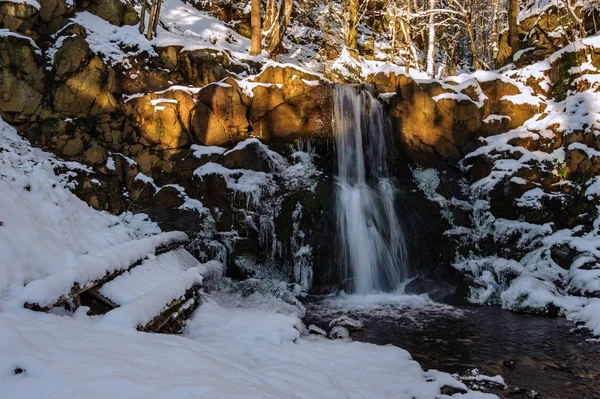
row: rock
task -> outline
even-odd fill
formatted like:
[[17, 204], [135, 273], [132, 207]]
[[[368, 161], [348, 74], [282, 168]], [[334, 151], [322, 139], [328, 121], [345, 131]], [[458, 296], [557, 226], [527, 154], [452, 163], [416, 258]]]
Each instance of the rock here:
[[123, 25], [137, 25], [140, 21], [140, 17], [134, 8], [129, 5], [126, 5], [126, 7], [123, 13], [123, 17], [122, 22]]
[[91, 116], [118, 112], [116, 96], [120, 93], [115, 70], [106, 66], [101, 58], [91, 52], [87, 43], [83, 38], [76, 36], [66, 38], [54, 59], [54, 67], [57, 72], [55, 79], [58, 83], [52, 94], [52, 109], [62, 117], [80, 117], [85, 118]]
[[8, 29], [15, 32], [23, 33], [27, 35], [34, 35], [33, 31], [38, 23], [39, 17], [39, 13], [37, 8], [24, 2], [0, 1], [0, 29]]
[[[395, 133], [400, 139], [403, 151], [411, 159], [424, 165], [435, 165], [442, 159], [457, 159], [461, 157], [467, 141], [472, 138], [468, 129], [469, 124], [456, 123], [443, 107], [438, 105], [431, 97], [416, 81], [405, 75], [387, 74], [379, 73], [369, 77], [368, 81], [388, 90], [394, 87], [393, 91], [397, 93], [390, 101], [390, 115], [393, 120]], [[458, 112], [455, 108], [452, 112], [456, 114]], [[384, 83], [388, 78], [390, 82]]]
[[31, 41], [26, 38], [21, 38], [14, 36], [1, 36], [0, 41], [0, 115], [9, 123], [18, 124], [31, 121], [37, 115], [41, 108], [41, 103], [44, 86], [43, 82], [44, 74], [44, 61], [38, 49], [34, 48]]
[[176, 149], [189, 145], [192, 141], [192, 117], [196, 105], [191, 95], [187, 92], [179, 90], [172, 90], [161, 94], [150, 94], [130, 100], [125, 105], [125, 113], [137, 130], [137, 141], [143, 145], [155, 149]]
[[349, 330], [344, 327], [340, 326], [337, 326], [333, 327], [328, 336], [332, 339], [345, 339], [349, 337]]
[[361, 329], [364, 327], [364, 323], [357, 319], [344, 315], [332, 320], [329, 324], [330, 329], [335, 326], [340, 326], [345, 328], [351, 331], [356, 331]]
[[223, 157], [222, 165], [230, 169], [246, 169], [270, 173], [275, 172], [283, 161], [279, 155], [274, 153], [257, 139], [248, 139], [241, 144], [246, 144], [240, 148], [237, 147], [232, 150], [226, 152]]
[[333, 90], [329, 84], [321, 84], [316, 86], [306, 86], [302, 94], [286, 99], [286, 95], [283, 89], [273, 88], [267, 90], [257, 89], [253, 98], [250, 115], [253, 134], [269, 142], [282, 143], [291, 143], [302, 138], [325, 138], [333, 136], [332, 122]]
[[121, 26], [123, 22], [123, 18], [125, 10], [125, 5], [123, 1], [119, 0], [78, 0], [78, 6], [98, 16], [114, 25]]
[[451, 396], [455, 394], [466, 394], [468, 391], [465, 389], [458, 387], [446, 385], [444, 385], [444, 386], [440, 388], [440, 392], [442, 395], [446, 395]]
[[68, 8], [65, 0], [45, 0], [38, 3], [41, 5], [39, 12], [40, 18], [44, 23], [44, 28], [45, 32], [55, 32], [66, 24], [66, 15]]
[[259, 65], [254, 66], [240, 63], [239, 61], [233, 62], [228, 54], [223, 51], [212, 49], [202, 49], [187, 51], [181, 51], [182, 46], [166, 46], [168, 47], [157, 48], [162, 67], [170, 70], [170, 79], [176, 83], [200, 87], [222, 80], [235, 74], [255, 73]]
[[105, 165], [107, 158], [107, 153], [104, 148], [97, 145], [95, 145], [90, 148], [83, 154], [84, 160], [87, 164], [94, 165]]
[[320, 335], [325, 337], [327, 336], [327, 332], [324, 330], [318, 327], [313, 324], [311, 324], [308, 328], [308, 333], [311, 334]]
[[247, 111], [248, 98], [242, 91], [236, 81], [228, 77], [225, 81], [205, 86], [198, 94], [198, 101], [193, 116], [194, 134], [202, 145], [221, 145], [240, 141], [247, 137], [250, 129], [249, 123], [246, 117]]
[[287, 85], [297, 79], [299, 80], [312, 81], [321, 81], [320, 77], [290, 66], [268, 66], [259, 74], [254, 78], [254, 82], [269, 84], [278, 84]]

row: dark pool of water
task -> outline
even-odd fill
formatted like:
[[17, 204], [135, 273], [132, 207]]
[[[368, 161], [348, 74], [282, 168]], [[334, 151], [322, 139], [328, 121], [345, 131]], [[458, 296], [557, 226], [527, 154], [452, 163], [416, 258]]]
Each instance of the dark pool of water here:
[[590, 341], [591, 337], [582, 330], [577, 330], [573, 323], [562, 318], [551, 318], [513, 313], [491, 306], [454, 308], [446, 306], [416, 309], [408, 307], [388, 307], [384, 309], [356, 311], [341, 311], [324, 305], [320, 299], [313, 299], [307, 303], [306, 325], [313, 324], [326, 329], [328, 322], [337, 316], [344, 314], [354, 314], [364, 322], [365, 327], [351, 335], [354, 340], [380, 344], [392, 344], [405, 349], [426, 369], [436, 369], [453, 373], [463, 373], [476, 367], [485, 375], [501, 375], [511, 390], [495, 392], [501, 397], [513, 397], [509, 393], [517, 388], [537, 392], [541, 398], [560, 399], [600, 398], [600, 342]]

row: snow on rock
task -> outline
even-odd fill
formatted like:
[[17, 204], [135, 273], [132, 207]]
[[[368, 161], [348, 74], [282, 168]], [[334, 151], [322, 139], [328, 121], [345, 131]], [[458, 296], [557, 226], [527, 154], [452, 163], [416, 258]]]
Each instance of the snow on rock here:
[[[137, 26], [126, 25], [118, 27], [89, 12], [78, 12], [71, 20], [86, 28], [87, 35], [86, 40], [92, 50], [97, 54], [102, 56], [105, 61], [112, 65], [125, 61], [128, 57], [145, 52], [153, 56], [157, 56], [150, 41], [146, 40], [144, 36], [139, 33]], [[127, 47], [128, 51], [122, 49]]]
[[344, 315], [332, 320], [329, 324], [330, 329], [335, 326], [341, 326], [346, 328], [350, 330], [359, 330], [364, 327], [364, 323], [361, 320], [349, 317], [349, 316]]
[[332, 328], [332, 329], [329, 334], [330, 338], [333, 339], [344, 339], [349, 338], [350, 333], [348, 329], [342, 326], [337, 325]]
[[27, 40], [31, 45], [34, 50], [38, 55], [42, 55], [42, 52], [38, 45], [29, 37], [13, 32], [8, 29], [3, 28], [1, 29], [0, 30], [0, 38], [3, 37], [14, 37]]
[[256, 205], [261, 195], [266, 194], [273, 195], [276, 187], [271, 175], [263, 172], [244, 169], [229, 169], [217, 163], [210, 162], [194, 170], [194, 176], [201, 177], [214, 174], [220, 175], [224, 178], [228, 188], [235, 192], [244, 195], [248, 205]]
[[217, 146], [205, 146], [194, 144], [191, 147], [192, 152], [194, 157], [199, 158], [203, 156], [208, 155], [219, 154], [217, 155], [223, 154], [226, 150], [225, 148]]

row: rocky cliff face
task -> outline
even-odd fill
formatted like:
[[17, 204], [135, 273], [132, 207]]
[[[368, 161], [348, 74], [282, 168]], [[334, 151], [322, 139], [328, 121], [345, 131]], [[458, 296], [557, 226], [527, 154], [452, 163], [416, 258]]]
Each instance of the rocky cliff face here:
[[[332, 127], [333, 83], [318, 73], [241, 54], [246, 39], [231, 30], [226, 36], [226, 45], [191, 45], [186, 33], [174, 28], [148, 43], [137, 31], [138, 13], [118, 0], [69, 3], [59, 0], [42, 2], [39, 6], [0, 0], [0, 116], [35, 144], [90, 167], [76, 176], [75, 192], [93, 207], [119, 214], [126, 210], [147, 213], [164, 228], [185, 230], [197, 237], [193, 248], [201, 258], [219, 257], [228, 263], [231, 275], [278, 277], [297, 284], [304, 290], [336, 283], [334, 250], [335, 234], [332, 204], [334, 177]], [[498, 72], [481, 72], [438, 80], [417, 79], [398, 67], [384, 66], [365, 75], [365, 82], [375, 86], [392, 122], [394, 170], [405, 191], [398, 206], [415, 212], [404, 212], [413, 236], [432, 244], [426, 251], [416, 245], [412, 251], [425, 275], [454, 279], [442, 265], [454, 264], [473, 279], [472, 299], [482, 302], [500, 301], [500, 293], [521, 276], [554, 284], [569, 295], [597, 295], [600, 291], [572, 282], [571, 270], [597, 270], [583, 259], [591, 253], [555, 236], [567, 228], [572, 236], [596, 234], [595, 177], [600, 169], [596, 134], [600, 129], [594, 97], [599, 85], [595, 74], [600, 66], [597, 44], [593, 39], [557, 53], [537, 41], [510, 66]], [[529, 32], [546, 32], [554, 18], [527, 19], [521, 27]], [[526, 265], [498, 271], [491, 258]], [[551, 266], [527, 266], [537, 250]]]

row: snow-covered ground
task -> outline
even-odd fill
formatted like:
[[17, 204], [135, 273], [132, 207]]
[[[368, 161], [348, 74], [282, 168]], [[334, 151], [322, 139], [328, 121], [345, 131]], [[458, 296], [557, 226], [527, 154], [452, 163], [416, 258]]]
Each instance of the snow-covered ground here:
[[[143, 215], [120, 217], [93, 210], [69, 191], [70, 177], [85, 167], [74, 163], [66, 163], [39, 149], [33, 148], [9, 126], [0, 119], [0, 354], [0, 398], [80, 397], [91, 398], [325, 398], [444, 398], [439, 389], [446, 385], [467, 388], [448, 374], [435, 371], [423, 371], [407, 352], [399, 348], [302, 336], [304, 330], [298, 314], [273, 302], [273, 296], [258, 301], [261, 307], [239, 307], [239, 302], [221, 299], [222, 305], [210, 299], [197, 310], [182, 337], [137, 332], [135, 324], [119, 323], [120, 317], [87, 316], [85, 307], [79, 308], [73, 315], [36, 312], [23, 308], [25, 284], [76, 268], [91, 255], [106, 253], [112, 248], [159, 232], [158, 228]], [[496, 396], [471, 391], [452, 397], [473, 398], [490, 398]], [[68, 168], [67, 172], [56, 174], [55, 167]], [[277, 314], [273, 309], [287, 309]]]

